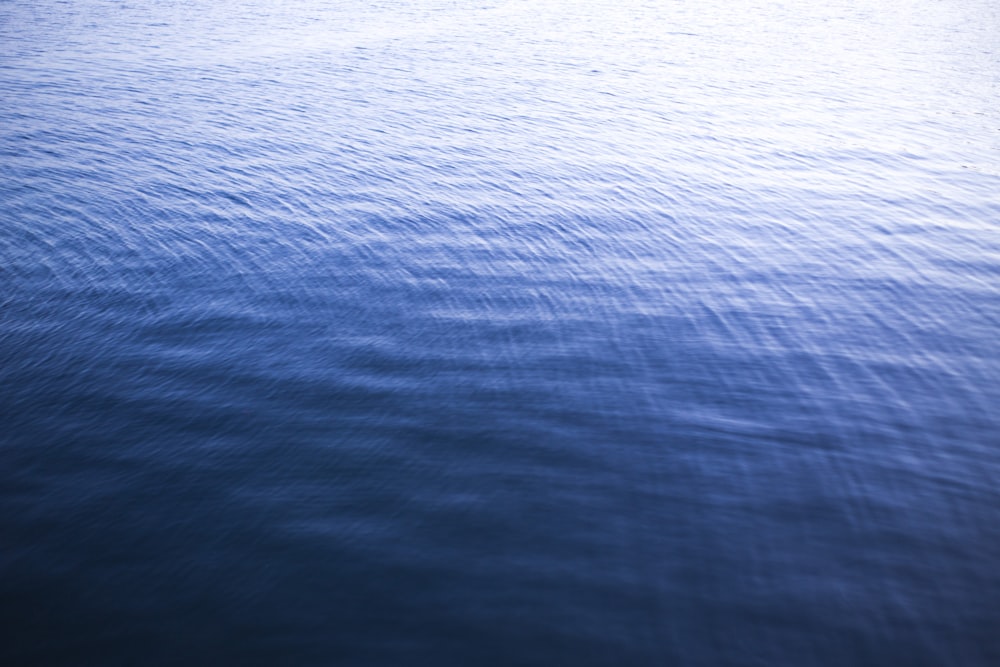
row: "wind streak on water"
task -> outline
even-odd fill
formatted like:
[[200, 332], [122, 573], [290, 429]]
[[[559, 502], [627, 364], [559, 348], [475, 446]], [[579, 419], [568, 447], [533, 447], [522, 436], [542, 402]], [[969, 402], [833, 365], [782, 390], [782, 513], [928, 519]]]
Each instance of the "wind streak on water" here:
[[0, 4], [0, 408], [4, 412], [0, 576], [4, 664], [381, 664], [990, 665], [997, 659], [1000, 361], [997, 348], [1000, 193], [997, 11], [986, 2], [778, 3], [526, 2], [177, 2], [129, 4], [86, 0], [43, 7], [20, 1]]

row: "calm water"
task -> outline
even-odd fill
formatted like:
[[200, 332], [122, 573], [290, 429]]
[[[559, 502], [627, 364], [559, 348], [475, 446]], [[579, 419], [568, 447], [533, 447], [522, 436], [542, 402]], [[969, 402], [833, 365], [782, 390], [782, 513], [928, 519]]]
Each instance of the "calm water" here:
[[983, 666], [1000, 664], [1000, 9], [992, 0], [913, 1], [391, 0], [3, 1], [0, 8], [0, 661], [5, 665], [400, 665]]

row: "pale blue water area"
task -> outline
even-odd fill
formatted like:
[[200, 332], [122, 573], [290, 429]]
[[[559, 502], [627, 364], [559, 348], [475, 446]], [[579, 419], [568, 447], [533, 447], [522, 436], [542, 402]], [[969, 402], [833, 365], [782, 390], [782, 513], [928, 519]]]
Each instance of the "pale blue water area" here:
[[994, 0], [772, 0], [214, 1], [3, 0], [0, 7], [0, 656], [2, 665], [373, 665], [990, 666], [1000, 664], [1000, 10]]

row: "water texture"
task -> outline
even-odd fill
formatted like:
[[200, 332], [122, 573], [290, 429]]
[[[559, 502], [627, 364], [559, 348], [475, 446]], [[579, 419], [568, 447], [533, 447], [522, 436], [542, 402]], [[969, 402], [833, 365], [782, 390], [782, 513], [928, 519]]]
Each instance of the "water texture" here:
[[992, 0], [795, 1], [509, 0], [2, 1], [0, 14], [0, 661], [5, 665], [400, 665], [983, 666], [1000, 664], [1000, 10]]

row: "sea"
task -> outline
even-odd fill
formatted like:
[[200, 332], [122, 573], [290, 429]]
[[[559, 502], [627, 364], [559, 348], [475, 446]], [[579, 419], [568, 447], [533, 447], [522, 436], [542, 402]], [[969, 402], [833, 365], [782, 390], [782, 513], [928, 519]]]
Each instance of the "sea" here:
[[991, 667], [1000, 664], [1000, 3], [981, 0], [0, 0], [0, 664], [11, 667], [226, 666], [353, 667]]

